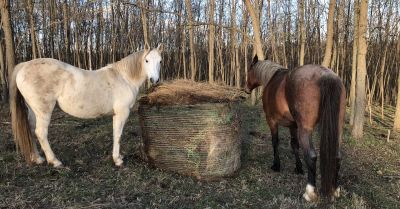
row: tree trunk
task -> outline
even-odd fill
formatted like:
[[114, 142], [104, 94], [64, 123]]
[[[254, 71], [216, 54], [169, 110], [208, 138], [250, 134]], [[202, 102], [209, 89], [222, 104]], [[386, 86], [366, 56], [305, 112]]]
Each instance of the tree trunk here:
[[359, 49], [357, 59], [357, 72], [356, 93], [355, 108], [354, 123], [353, 127], [352, 132], [353, 137], [357, 139], [361, 139], [363, 135], [364, 116], [365, 108], [365, 90], [366, 68], [366, 64], [367, 42], [366, 43], [367, 22], [368, 0], [361, 0], [360, 5], [359, 28], [358, 34], [359, 42]]
[[359, 0], [355, 0], [354, 3], [354, 35], [352, 54], [352, 73], [351, 77], [350, 94], [350, 126], [353, 126], [354, 122], [355, 102], [355, 89], [356, 85], [357, 67], [358, 44], [358, 37], [359, 17]]
[[[398, 74], [397, 87], [398, 85], [397, 94], [397, 100], [396, 109], [395, 113], [393, 130], [397, 132], [400, 132], [400, 68], [398, 68]], [[397, 66], [400, 66], [400, 33], [398, 33], [397, 40], [397, 48], [396, 52], [397, 56]]]
[[8, 79], [12, 79], [12, 74], [15, 64], [15, 54], [13, 36], [12, 31], [10, 13], [9, 15], [10, 7], [10, 0], [0, 0], [1, 21], [4, 33], [6, 50], [5, 49], [6, 55], [6, 59], [8, 75]]
[[384, 104], [385, 100], [384, 81], [385, 69], [386, 59], [386, 55], [388, 50], [390, 31], [390, 21], [392, 13], [392, 4], [393, 3], [389, 2], [388, 15], [386, 19], [385, 34], [384, 47], [380, 62], [380, 86], [381, 106], [381, 118], [384, 119]]
[[208, 79], [210, 83], [213, 83], [214, 81], [214, 43], [215, 35], [214, 16], [215, 4], [214, 0], [210, 0], [209, 3], [210, 3], [209, 20], [209, 57], [208, 62], [209, 60], [208, 73]]
[[299, 14], [298, 19], [299, 17], [300, 36], [300, 45], [299, 62], [299, 66], [300, 66], [304, 65], [305, 47], [305, 43], [306, 37], [304, 22], [304, 0], [298, 0], [298, 10]]
[[329, 7], [328, 19], [327, 24], [327, 32], [326, 45], [323, 62], [322, 61], [322, 65], [329, 68], [330, 67], [329, 65], [331, 61], [332, 52], [333, 44], [333, 29], [334, 16], [335, 6], [336, 0], [330, 0]]
[[195, 49], [194, 42], [193, 25], [192, 12], [191, 5], [191, 1], [189, 0], [185, 0], [186, 12], [187, 10], [189, 25], [189, 41], [190, 59], [191, 76], [191, 80], [195, 80], [196, 73], [197, 71], [195, 65]]
[[1, 91], [0, 100], [4, 103], [6, 103], [8, 101], [7, 80], [7, 74], [4, 61], [3, 44], [2, 40], [1, 42], [0, 40], [0, 79], [1, 85], [0, 87]]
[[265, 58], [263, 50], [263, 45], [261, 40], [261, 36], [260, 27], [259, 18], [256, 13], [254, 8], [251, 3], [250, 0], [244, 0], [245, 2], [246, 7], [249, 13], [252, 20], [253, 29], [254, 35], [254, 45], [255, 51], [257, 55], [259, 60], [264, 60]]
[[64, 59], [68, 64], [70, 61], [70, 48], [69, 44], [70, 40], [69, 20], [68, 9], [68, 4], [67, 0], [64, 0], [63, 7], [63, 26], [65, 43], [65, 59]]
[[142, 5], [140, 14], [141, 14], [142, 25], [144, 41], [145, 45], [151, 46], [149, 44], [148, 30], [147, 23], [147, 17], [145, 9], [142, 8], [147, 6], [147, 4], [145, 4], [145, 2], [147, 0], [144, 0], [143, 2], [142, 0]]
[[272, 60], [275, 62], [279, 63], [279, 58], [276, 50], [275, 39], [275, 31], [274, 22], [272, 21], [271, 10], [271, 0], [267, 0], [267, 4], [268, 10], [267, 8], [268, 24], [269, 34], [267, 34], [271, 36], [271, 42]]
[[27, 10], [30, 28], [31, 41], [32, 51], [32, 58], [35, 59], [37, 58], [37, 51], [36, 40], [35, 23], [33, 13], [34, 3], [31, 1], [33, 0], [27, 0]]
[[[235, 48], [237, 40], [236, 33], [236, 1], [234, 0], [232, 0], [231, 11], [231, 29], [230, 33], [231, 38], [230, 51], [230, 66], [231, 64], [230, 71], [231, 73], [235, 72], [236, 66], [236, 61], [235, 57], [236, 53], [235, 52]], [[240, 78], [240, 72], [236, 72], [236, 86], [239, 86]]]

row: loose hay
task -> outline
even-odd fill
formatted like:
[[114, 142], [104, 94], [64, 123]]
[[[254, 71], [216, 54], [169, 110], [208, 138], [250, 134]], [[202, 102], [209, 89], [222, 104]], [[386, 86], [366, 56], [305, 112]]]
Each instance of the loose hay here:
[[240, 167], [241, 143], [239, 135], [240, 116], [239, 111], [239, 102], [242, 97], [237, 89], [182, 80], [157, 86], [146, 96], [140, 100], [139, 113], [139, 118], [142, 129], [143, 141], [143, 151], [149, 163], [162, 169], [196, 177], [201, 180], [213, 180], [232, 175]]
[[236, 88], [216, 84], [212, 84], [196, 82], [188, 80], [175, 80], [175, 81], [156, 86], [150, 89], [148, 95], [140, 99], [141, 103], [153, 105], [186, 105], [204, 103], [215, 103], [234, 102], [242, 100], [246, 98], [246, 94], [242, 91]]

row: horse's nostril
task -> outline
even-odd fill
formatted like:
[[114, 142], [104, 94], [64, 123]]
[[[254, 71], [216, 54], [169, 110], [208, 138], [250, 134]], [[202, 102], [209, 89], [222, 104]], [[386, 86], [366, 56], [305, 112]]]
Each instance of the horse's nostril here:
[[154, 79], [152, 78], [150, 78], [150, 82], [153, 83], [154, 83]]

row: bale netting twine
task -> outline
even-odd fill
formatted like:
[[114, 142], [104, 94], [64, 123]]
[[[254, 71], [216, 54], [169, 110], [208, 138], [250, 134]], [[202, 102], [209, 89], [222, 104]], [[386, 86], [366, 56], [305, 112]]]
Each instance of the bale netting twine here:
[[240, 118], [239, 106], [245, 95], [237, 89], [213, 84], [200, 83], [184, 80], [178, 80], [162, 84], [151, 89], [149, 93], [139, 100], [139, 118], [142, 130], [143, 142], [142, 150], [145, 159], [151, 164], [161, 169], [195, 177], [200, 180], [215, 180], [233, 175], [240, 166], [241, 142], [239, 134]]

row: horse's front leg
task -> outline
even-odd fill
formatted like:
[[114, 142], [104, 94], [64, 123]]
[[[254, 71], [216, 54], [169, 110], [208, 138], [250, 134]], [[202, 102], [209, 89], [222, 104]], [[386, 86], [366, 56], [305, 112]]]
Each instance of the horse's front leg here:
[[115, 113], [113, 117], [113, 151], [112, 155], [114, 162], [116, 166], [121, 166], [123, 163], [123, 158], [120, 154], [120, 141], [124, 125], [129, 115], [129, 109], [127, 108], [125, 109], [121, 109], [117, 111], [115, 111]]
[[272, 121], [268, 121], [269, 126], [271, 131], [272, 139], [272, 143], [274, 155], [273, 166], [272, 164], [271, 169], [277, 172], [281, 171], [280, 170], [280, 165], [279, 148], [279, 142], [278, 129], [278, 125]]

